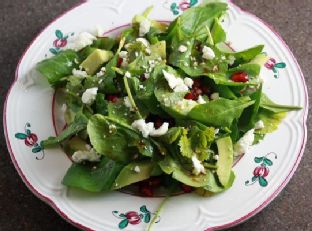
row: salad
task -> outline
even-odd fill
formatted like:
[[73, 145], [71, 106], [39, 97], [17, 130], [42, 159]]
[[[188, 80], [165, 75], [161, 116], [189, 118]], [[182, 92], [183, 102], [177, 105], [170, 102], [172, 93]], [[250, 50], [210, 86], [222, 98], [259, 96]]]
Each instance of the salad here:
[[67, 126], [57, 137], [51, 137], [43, 142], [45, 149], [60, 143], [73, 162], [63, 179], [62, 183], [67, 186], [95, 192], [130, 189], [143, 196], [152, 196], [156, 193], [161, 192], [167, 195], [194, 191], [203, 196], [222, 192], [231, 187], [235, 179], [235, 174], [232, 168], [235, 158], [247, 153], [251, 146], [261, 141], [266, 134], [275, 131], [288, 111], [301, 109], [299, 107], [275, 104], [262, 90], [263, 79], [260, 75], [261, 66], [269, 59], [263, 51], [264, 46], [260, 45], [241, 51], [234, 51], [228, 44], [226, 34], [220, 23], [227, 10], [227, 4], [218, 2], [205, 4], [187, 10], [168, 25], [148, 18], [152, 8], [148, 8], [143, 14], [137, 15], [133, 18], [131, 27], [125, 29], [116, 38], [95, 36], [87, 32], [82, 32], [60, 53], [37, 64], [37, 69], [49, 82], [52, 87], [64, 94], [64, 116]]

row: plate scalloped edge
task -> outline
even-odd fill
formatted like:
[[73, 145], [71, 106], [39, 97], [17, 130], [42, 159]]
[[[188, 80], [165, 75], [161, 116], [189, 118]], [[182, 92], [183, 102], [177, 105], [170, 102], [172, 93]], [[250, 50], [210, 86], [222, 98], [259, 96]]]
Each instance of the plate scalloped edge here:
[[[305, 92], [305, 101], [302, 125], [304, 130], [303, 140], [301, 146], [300, 151], [297, 155], [297, 158], [291, 170], [284, 181], [279, 186], [262, 204], [255, 209], [244, 216], [229, 223], [219, 226], [210, 227], [206, 229], [206, 231], [211, 230], [222, 229], [231, 227], [245, 221], [256, 214], [260, 211], [271, 202], [286, 185], [291, 178], [295, 171], [300, 161], [303, 154], [305, 145], [307, 140], [307, 129], [306, 125], [308, 109], [308, 97], [307, 88], [305, 83], [303, 74], [297, 61], [293, 54], [287, 45], [279, 34], [269, 25], [254, 15], [241, 9], [237, 6], [231, 1], [229, 1], [231, 5], [235, 7], [240, 13], [245, 14], [255, 19], [264, 25], [272, 31], [278, 38], [291, 56], [295, 62], [298, 69], [300, 73]], [[5, 100], [3, 118], [4, 130], [7, 146], [13, 163], [18, 173], [30, 191], [34, 193], [40, 199], [48, 204], [64, 219], [75, 226], [81, 229], [88, 230], [93, 230], [69, 218], [61, 209], [57, 207], [53, 200], [37, 191], [27, 179], [20, 168], [16, 160], [9, 141], [7, 134], [6, 116], [7, 100], [12, 88], [16, 82], [18, 78], [18, 74], [19, 66], [24, 56], [32, 45], [41, 34], [52, 24], [57, 20], [81, 5], [86, 3], [88, 1], [82, 1], [56, 18], [43, 29], [33, 40], [24, 52], [19, 61], [16, 69], [14, 82], [12, 84], [9, 89]]]

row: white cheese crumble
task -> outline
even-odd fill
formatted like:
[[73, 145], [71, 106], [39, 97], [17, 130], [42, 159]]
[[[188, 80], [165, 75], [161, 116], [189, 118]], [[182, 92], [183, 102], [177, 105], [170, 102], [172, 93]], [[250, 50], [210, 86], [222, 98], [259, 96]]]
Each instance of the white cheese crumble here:
[[91, 105], [94, 101], [96, 98], [97, 93], [98, 89], [97, 87], [93, 87], [95, 88], [90, 88], [85, 91], [82, 95], [82, 102], [85, 104]]
[[255, 129], [258, 130], [263, 129], [265, 126], [263, 121], [261, 120], [260, 120], [256, 122], [255, 125]]
[[133, 170], [137, 173], [141, 173], [139, 172], [141, 171], [139, 166], [135, 166]]
[[212, 100], [216, 100], [220, 98], [219, 95], [219, 93], [217, 92], [213, 93], [212, 93], [210, 97], [211, 99]]
[[206, 103], [206, 102], [202, 96], [200, 95], [199, 94], [197, 101], [198, 104], [202, 104]]
[[146, 123], [144, 119], [138, 119], [140, 120], [135, 120], [131, 125], [133, 128], [138, 130], [142, 133], [143, 137], [147, 138], [150, 134], [150, 136], [154, 136], [156, 137], [161, 136], [167, 133], [169, 127], [169, 123], [165, 122], [166, 123], [163, 123], [161, 127], [157, 129], [155, 129], [154, 124], [155, 123], [151, 122]]
[[87, 32], [82, 32], [76, 37], [75, 37], [74, 41], [69, 44], [68, 47], [70, 49], [74, 49], [72, 50], [78, 51], [82, 49], [87, 46], [92, 44], [95, 39], [96, 41], [96, 37], [91, 34]]
[[188, 91], [188, 86], [184, 83], [183, 79], [177, 77], [172, 74], [167, 72], [168, 71], [163, 70], [163, 74], [168, 83], [169, 87], [175, 92], [181, 92]]
[[123, 58], [127, 58], [128, 56], [128, 52], [126, 51], [120, 51], [119, 53], [119, 57]]
[[143, 38], [137, 38], [136, 41], [141, 43], [147, 48], [151, 47], [150, 46], [150, 44], [147, 39]]
[[204, 59], [211, 60], [215, 58], [215, 54], [214, 52], [210, 47], [204, 46], [202, 50], [203, 54], [202, 56]]
[[244, 134], [244, 136], [240, 138], [236, 144], [234, 146], [234, 156], [238, 156], [247, 153], [251, 146], [252, 146], [254, 139], [254, 130], [256, 129], [252, 129], [250, 130]]
[[231, 54], [228, 58], [229, 64], [232, 65], [233, 65], [235, 61], [235, 57], [232, 55]]
[[199, 175], [201, 173], [205, 174], [206, 172], [205, 168], [204, 167], [201, 162], [197, 159], [196, 155], [195, 154], [192, 158], [193, 166], [194, 167], [193, 172], [194, 175]]
[[127, 71], [125, 74], [125, 77], [130, 78], [131, 78], [131, 73]]
[[72, 160], [76, 163], [80, 163], [84, 161], [86, 161], [95, 162], [100, 161], [100, 155], [96, 153], [94, 149], [91, 149], [87, 151], [76, 151], [72, 156]]
[[96, 72], [96, 76], [99, 77], [104, 75], [106, 71], [106, 68], [104, 67], [103, 66], [97, 74]]
[[86, 71], [78, 70], [74, 68], [72, 71], [72, 74], [77, 77], [82, 78], [86, 78], [88, 75]]
[[194, 83], [192, 79], [187, 77], [185, 78], [184, 79], [184, 83], [188, 88], [192, 88], [193, 83]]
[[145, 19], [140, 23], [139, 30], [139, 35], [142, 36], [143, 36], [149, 32], [151, 27], [151, 23], [150, 20], [146, 19]]
[[179, 52], [183, 53], [187, 51], [187, 47], [184, 45], [180, 45], [178, 49], [179, 51]]
[[214, 160], [218, 160], [219, 159], [219, 155], [214, 155], [213, 158]]

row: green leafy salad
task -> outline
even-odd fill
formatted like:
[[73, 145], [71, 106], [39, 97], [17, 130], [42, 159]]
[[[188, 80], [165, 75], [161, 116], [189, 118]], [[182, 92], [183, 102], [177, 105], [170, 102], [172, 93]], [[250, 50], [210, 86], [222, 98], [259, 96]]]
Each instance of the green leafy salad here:
[[235, 174], [232, 169], [235, 158], [248, 152], [249, 147], [259, 142], [266, 134], [275, 131], [288, 111], [301, 109], [299, 107], [276, 104], [262, 92], [263, 79], [259, 76], [261, 68], [268, 58], [263, 51], [263, 44], [241, 51], [234, 51], [228, 44], [226, 34], [220, 23], [227, 10], [227, 3], [210, 3], [189, 9], [168, 25], [148, 18], [151, 8], [133, 18], [131, 26], [125, 29], [115, 38], [95, 36], [87, 32], [81, 33], [60, 53], [37, 64], [37, 69], [49, 82], [52, 87], [64, 94], [63, 112], [67, 126], [57, 137], [51, 137], [44, 141], [45, 149], [60, 143], [73, 162], [63, 179], [64, 185], [94, 192], [118, 190], [127, 187], [143, 196], [153, 196], [155, 192], [162, 191], [170, 194], [195, 191], [202, 195], [209, 195], [221, 192], [231, 187], [235, 179]]

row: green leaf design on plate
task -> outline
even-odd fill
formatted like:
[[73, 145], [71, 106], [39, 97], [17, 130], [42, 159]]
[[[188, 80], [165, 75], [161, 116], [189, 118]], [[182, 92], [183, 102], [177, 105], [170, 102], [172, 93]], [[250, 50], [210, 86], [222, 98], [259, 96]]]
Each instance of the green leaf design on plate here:
[[259, 178], [259, 182], [260, 186], [265, 187], [266, 187], [268, 183], [266, 179], [265, 178], [260, 176]]
[[266, 158], [264, 158], [263, 163], [268, 166], [272, 166], [273, 164], [273, 163], [270, 159]]
[[56, 29], [55, 34], [58, 39], [62, 39], [63, 37], [63, 33], [59, 30], [57, 30]]
[[118, 217], [125, 218], [126, 218], [126, 215], [122, 213], [118, 215], [120, 216]]
[[148, 210], [147, 209], [145, 205], [144, 205], [140, 207], [140, 211], [144, 213], [148, 213], [150, 211]]
[[27, 135], [23, 133], [16, 133], [15, 136], [17, 139], [26, 139], [27, 137]]
[[43, 149], [39, 146], [35, 147], [32, 149], [32, 151], [33, 153], [37, 153], [41, 151]]
[[49, 50], [52, 54], [57, 55], [58, 53], [56, 49], [52, 48], [49, 49]]
[[118, 226], [120, 229], [123, 229], [127, 227], [128, 225], [128, 221], [129, 220], [125, 219], [121, 221]]
[[150, 213], [146, 213], [144, 217], [144, 221], [145, 223], [149, 223], [151, 218], [151, 217]]
[[281, 63], [276, 63], [274, 66], [277, 68], [285, 68], [286, 66], [287, 65], [283, 62], [279, 62]]
[[262, 157], [255, 157], [254, 159], [255, 163], [261, 163], [262, 162], [264, 158]]
[[253, 182], [255, 182], [258, 178], [258, 176], [253, 176], [251, 180]]

